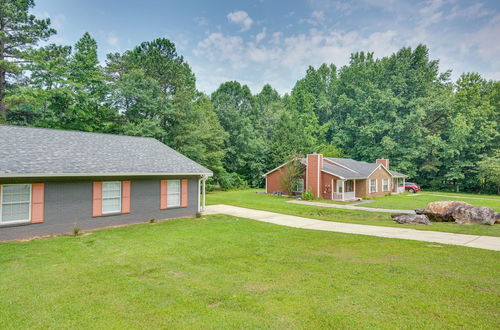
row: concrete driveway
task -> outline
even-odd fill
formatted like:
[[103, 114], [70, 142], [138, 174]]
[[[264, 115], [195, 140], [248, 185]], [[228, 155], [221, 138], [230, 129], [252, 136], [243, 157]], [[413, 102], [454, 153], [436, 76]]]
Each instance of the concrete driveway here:
[[500, 251], [500, 237], [458, 234], [452, 233], [419, 230], [402, 228], [379, 226], [355, 224], [327, 221], [288, 215], [272, 212], [251, 209], [226, 205], [213, 205], [208, 206], [204, 214], [225, 214], [237, 217], [247, 218], [260, 221], [297, 228], [328, 231], [344, 233], [366, 235], [379, 237], [404, 239], [446, 244]]

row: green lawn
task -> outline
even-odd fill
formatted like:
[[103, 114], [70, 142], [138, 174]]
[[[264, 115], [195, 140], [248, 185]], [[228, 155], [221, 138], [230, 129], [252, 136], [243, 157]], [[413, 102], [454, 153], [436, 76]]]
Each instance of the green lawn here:
[[386, 208], [407, 209], [424, 208], [428, 203], [436, 201], [455, 200], [466, 202], [476, 206], [484, 206], [492, 208], [497, 212], [500, 212], [500, 196], [485, 195], [459, 194], [435, 192], [421, 192], [417, 194], [409, 194], [407, 193], [399, 195], [394, 195], [374, 198], [373, 202], [364, 204], [362, 205], [367, 207]]
[[[429, 226], [407, 225], [401, 225], [394, 222], [388, 213], [383, 213], [340, 209], [288, 203], [290, 198], [258, 193], [256, 189], [250, 190], [219, 192], [214, 192], [207, 195], [207, 204], [224, 204], [270, 211], [287, 214], [324, 220], [385, 226], [411, 228], [422, 230], [429, 230], [468, 234], [472, 234], [494, 236], [500, 236], [500, 225], [491, 226], [479, 225], [461, 225], [454, 223], [434, 223]], [[400, 202], [391, 204], [390, 202], [383, 207], [388, 207], [406, 209], [411, 209], [414, 207], [403, 207], [402, 201], [411, 201], [419, 196], [408, 197], [404, 196], [387, 196], [379, 199], [393, 199], [397, 197]], [[361, 206], [372, 206], [372, 203], [368, 203]], [[477, 204], [475, 200], [472, 204]]]
[[410, 241], [297, 229], [219, 215], [200, 219], [180, 219], [154, 224], [144, 224], [98, 231], [79, 237], [64, 236], [27, 242], [0, 243], [0, 323], [2, 328], [214, 328], [408, 328], [482, 328], [498, 329], [500, 325], [499, 252]]

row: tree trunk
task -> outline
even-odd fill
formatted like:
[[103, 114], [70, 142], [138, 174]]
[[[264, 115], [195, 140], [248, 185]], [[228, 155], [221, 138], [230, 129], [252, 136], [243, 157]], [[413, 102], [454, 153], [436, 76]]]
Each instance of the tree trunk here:
[[3, 118], [5, 122], [7, 118], [7, 109], [4, 101], [6, 85], [5, 76], [5, 72], [0, 72], [0, 114]]
[[[5, 122], [7, 118], [7, 109], [4, 101], [6, 88], [6, 74], [5, 70], [1, 69], [0, 70], [0, 114], [3, 118]], [[0, 40], [0, 61], [4, 62], [3, 61], [5, 57], [4, 50], [4, 42]], [[3, 23], [1, 27], [0, 25], [0, 31], [4, 32], [4, 28]]]

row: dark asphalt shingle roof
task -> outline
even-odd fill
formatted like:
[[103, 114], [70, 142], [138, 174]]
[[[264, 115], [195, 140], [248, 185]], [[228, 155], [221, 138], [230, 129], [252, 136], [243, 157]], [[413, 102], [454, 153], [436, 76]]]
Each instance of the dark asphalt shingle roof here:
[[213, 174], [209, 170], [153, 138], [137, 137], [40, 128], [0, 125], [0, 176], [6, 176], [44, 174], [50, 175], [79, 174], [85, 175], [92, 174], [112, 175], [121, 174], [151, 175], [158, 174]]
[[388, 171], [391, 172], [392, 175], [396, 177], [407, 177], [407, 175], [391, 170]]
[[[357, 161], [352, 159], [344, 158], [324, 158], [342, 166], [334, 165], [323, 160], [323, 166], [324, 170], [332, 174], [335, 174], [341, 177], [348, 179], [366, 178], [380, 165], [376, 163], [369, 163], [362, 161]], [[394, 176], [405, 177], [406, 175], [390, 170], [391, 174]]]
[[331, 174], [347, 179], [358, 179], [365, 178], [367, 177], [357, 172], [334, 165], [325, 161], [323, 161], [323, 170]]

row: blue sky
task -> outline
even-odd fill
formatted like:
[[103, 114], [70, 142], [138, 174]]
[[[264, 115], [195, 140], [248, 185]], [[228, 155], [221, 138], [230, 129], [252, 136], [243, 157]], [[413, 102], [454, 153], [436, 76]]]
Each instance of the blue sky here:
[[279, 0], [241, 1], [207, 1], [197, 0], [171, 1], [148, 0], [38, 0], [33, 12], [39, 17], [50, 17], [58, 33], [49, 42], [73, 44], [87, 31], [98, 41], [100, 59], [104, 62], [107, 53], [125, 51], [144, 41], [165, 37], [175, 42], [179, 53], [185, 57], [195, 72], [199, 89], [208, 93], [213, 92], [224, 81], [237, 80], [248, 85], [256, 93], [268, 82], [281, 93], [290, 91], [297, 79], [301, 78], [309, 65], [317, 66], [325, 62], [341, 66], [347, 64], [350, 53], [361, 50], [374, 52], [376, 56], [388, 55], [404, 46], [415, 46], [421, 42], [429, 46], [431, 57], [440, 60], [441, 71], [452, 69], [454, 79], [462, 72], [475, 71], [490, 79], [500, 79], [500, 1], [472, 1], [442, 0], [428, 1], [364, 0], [355, 1], [323, 0], [284, 1]]

